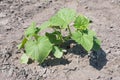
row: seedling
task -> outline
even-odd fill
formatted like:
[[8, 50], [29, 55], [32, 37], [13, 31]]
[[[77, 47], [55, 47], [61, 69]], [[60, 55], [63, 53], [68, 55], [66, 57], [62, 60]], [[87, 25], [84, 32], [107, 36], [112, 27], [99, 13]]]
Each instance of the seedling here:
[[[100, 49], [100, 41], [101, 40], [97, 39], [95, 32], [89, 29], [89, 26], [90, 20], [86, 17], [82, 15], [77, 15], [77, 14], [74, 10], [66, 8], [62, 8], [64, 9], [59, 10], [56, 14], [47, 21], [43, 23], [40, 27], [36, 27], [36, 24], [34, 23], [29, 27], [28, 28], [25, 32], [25, 34], [24, 38], [21, 43], [18, 47], [19, 49], [23, 48], [25, 49], [25, 53], [22, 55], [21, 60], [22, 63], [27, 63], [29, 58], [32, 58], [30, 59], [40, 62], [38, 63], [42, 63], [48, 56], [51, 52], [56, 58], [61, 58], [63, 56], [64, 50], [61, 46], [63, 43], [71, 39], [75, 41], [82, 46], [85, 50], [89, 52], [90, 50], [94, 50], [95, 51], [99, 49]], [[44, 30], [48, 28], [52, 28], [54, 31], [50, 33], [46, 32], [44, 35], [40, 35], [39, 32], [42, 32], [40, 31]], [[69, 33], [67, 34], [69, 35], [65, 36], [62, 34], [62, 30], [64, 30]], [[71, 30], [70, 26], [69, 26], [72, 22], [74, 25], [72, 27], [76, 30]]]

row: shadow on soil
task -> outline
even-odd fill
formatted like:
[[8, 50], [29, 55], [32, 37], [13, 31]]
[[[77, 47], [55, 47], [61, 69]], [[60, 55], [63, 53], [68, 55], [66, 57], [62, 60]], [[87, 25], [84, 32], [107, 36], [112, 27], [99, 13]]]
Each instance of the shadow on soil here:
[[108, 60], [106, 58], [106, 54], [101, 48], [100, 50], [96, 52], [94, 51], [91, 52], [89, 57], [90, 57], [89, 61], [90, 65], [97, 69], [97, 70], [101, 70], [106, 64]]
[[[104, 52], [104, 50], [101, 49], [99, 51], [96, 52], [96, 51], [91, 51], [90, 55], [89, 55], [89, 62], [91, 66], [92, 66], [98, 70], [101, 70], [106, 65], [107, 62], [107, 59], [106, 59], [106, 53]], [[81, 45], [78, 45], [78, 44], [77, 45], [75, 41], [71, 40], [65, 43], [64, 45], [67, 47], [64, 47], [65, 49], [67, 49], [68, 53], [73, 53], [73, 54], [80, 55], [81, 57], [85, 57], [86, 55], [88, 55], [87, 51]], [[76, 44], [76, 45], [75, 45]]]
[[[106, 64], [107, 63], [106, 54], [101, 48], [100, 50], [96, 52], [97, 51], [91, 51], [91, 52], [88, 57], [89, 57], [89, 61], [90, 65], [97, 69], [97, 70], [101, 70]], [[67, 42], [65, 42], [62, 46], [62, 48], [67, 50], [67, 51], [66, 55], [68, 53], [72, 53], [78, 55], [80, 55], [82, 58], [86, 56], [87, 55], [88, 55], [87, 51], [80, 45], [78, 45], [75, 41], [71, 40]], [[44, 67], [47, 66], [52, 66], [61, 65], [65, 65], [70, 63], [71, 62], [64, 58], [56, 59], [57, 58], [50, 59], [52, 58], [48, 59], [47, 59], [42, 66]]]
[[51, 66], [61, 65], [65, 65], [70, 63], [71, 62], [66, 59], [62, 58], [58, 59], [57, 58], [51, 59], [52, 58], [48, 59], [42, 64], [42, 67]]
[[70, 40], [66, 42], [65, 42], [63, 46], [62, 47], [67, 50], [67, 53], [70, 53], [81, 56], [82, 58], [86, 56], [87, 55], [88, 55], [87, 51], [80, 45], [78, 45], [74, 40]]

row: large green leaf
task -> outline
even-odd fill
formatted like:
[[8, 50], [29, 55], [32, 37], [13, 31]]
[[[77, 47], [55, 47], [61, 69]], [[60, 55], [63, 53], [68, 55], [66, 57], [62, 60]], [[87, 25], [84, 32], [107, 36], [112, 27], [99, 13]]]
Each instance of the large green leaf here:
[[93, 45], [93, 40], [94, 32], [90, 31], [87, 32], [89, 33], [82, 33], [79, 31], [75, 31], [77, 32], [72, 33], [72, 39], [76, 41], [77, 43], [82, 45], [85, 50], [90, 51], [92, 49]]
[[88, 28], [89, 24], [89, 19], [86, 17], [82, 15], [81, 15], [77, 17], [74, 23], [74, 27], [80, 30], [86, 30]]
[[56, 46], [54, 46], [54, 50], [53, 53], [54, 51], [54, 56], [57, 58], [61, 58], [63, 55], [62, 49]]
[[49, 54], [52, 49], [52, 45], [48, 38], [44, 36], [41, 37], [37, 39], [39, 40], [36, 41], [30, 40], [26, 43], [25, 48], [27, 56], [28, 55], [33, 59], [41, 63], [44, 61], [44, 60]]
[[40, 28], [40, 32], [41, 31], [49, 27], [50, 27], [50, 23], [51, 22], [47, 21], [42, 24], [41, 25], [39, 28]]
[[30, 37], [38, 33], [40, 29], [36, 27], [36, 23], [34, 21], [30, 26], [30, 28], [29, 26], [25, 32], [25, 36]]
[[66, 28], [71, 22], [75, 20], [76, 14], [76, 12], [74, 10], [66, 8], [62, 9], [59, 11], [58, 12], [55, 16], [51, 17], [49, 21], [50, 21], [51, 26], [55, 26], [58, 27], [58, 26], [62, 28]]

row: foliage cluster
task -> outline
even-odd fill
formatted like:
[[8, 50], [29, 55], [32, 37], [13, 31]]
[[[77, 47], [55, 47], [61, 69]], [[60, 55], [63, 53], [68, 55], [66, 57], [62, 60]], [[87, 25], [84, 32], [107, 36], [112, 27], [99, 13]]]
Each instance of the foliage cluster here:
[[[89, 52], [91, 50], [97, 51], [100, 47], [100, 41], [96, 36], [95, 32], [89, 29], [90, 20], [86, 17], [82, 15], [77, 15], [76, 11], [66, 8], [64, 8], [60, 10], [53, 16], [47, 21], [42, 24], [40, 25], [42, 26], [37, 27], [35, 23], [32, 23], [31, 26], [26, 29], [24, 38], [21, 43], [18, 47], [19, 49], [23, 48], [25, 49], [25, 53], [22, 55], [21, 60], [22, 63], [27, 63], [30, 57], [32, 60], [39, 61], [37, 62], [42, 63], [50, 53], [54, 53], [52, 54], [57, 58], [61, 58], [63, 54], [63, 50], [60, 45], [67, 41], [72, 39], [82, 46], [85, 50]], [[53, 30], [53, 32], [49, 33], [47, 32], [43, 35], [41, 35], [38, 33], [44, 30], [50, 28], [52, 28]], [[64, 36], [61, 31], [64, 30], [69, 33], [67, 36]], [[72, 22], [73, 24], [72, 28], [74, 28], [74, 32], [73, 29], [72, 31], [70, 25]]]

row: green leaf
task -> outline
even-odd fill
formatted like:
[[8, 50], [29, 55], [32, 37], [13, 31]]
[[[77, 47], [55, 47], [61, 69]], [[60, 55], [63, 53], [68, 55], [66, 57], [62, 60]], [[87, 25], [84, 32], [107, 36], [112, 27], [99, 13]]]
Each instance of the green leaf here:
[[41, 63], [44, 61], [44, 60], [49, 54], [52, 49], [52, 45], [48, 38], [44, 36], [40, 36], [42, 37], [39, 37], [37, 41], [35, 40], [29, 40], [26, 44], [25, 46], [26, 54], [30, 56], [31, 59], [32, 57], [32, 59], [37, 61]]
[[100, 49], [101, 42], [98, 38], [94, 37], [94, 41], [93, 39], [94, 43], [92, 50], [97, 51]]
[[82, 15], [81, 15], [77, 17], [74, 23], [74, 27], [80, 30], [86, 30], [88, 28], [89, 24], [89, 19], [86, 17]]
[[88, 31], [88, 34], [84, 33], [79, 32], [81, 31], [77, 31], [73, 33], [72, 34], [72, 39], [76, 41], [77, 43], [82, 45], [85, 50], [90, 51], [92, 49], [93, 45], [93, 36], [94, 36], [92, 31]]
[[25, 32], [25, 36], [27, 37], [30, 37], [38, 33], [40, 30], [37, 26], [36, 28], [36, 23], [33, 22], [30, 26], [30, 28], [29, 26]]
[[52, 43], [56, 43], [57, 40], [56, 35], [55, 35], [52, 33], [46, 33], [46, 35], [50, 41]]
[[56, 45], [60, 45], [62, 42], [61, 36], [62, 37], [60, 32], [58, 31], [56, 31], [52, 33], [46, 33], [46, 35], [49, 39], [52, 44]]
[[71, 22], [75, 20], [76, 14], [76, 12], [74, 10], [66, 8], [64, 8], [59, 11], [58, 12], [55, 16], [51, 17], [49, 21], [50, 21], [51, 26], [54, 26], [62, 28], [67, 28], [67, 27]]
[[50, 26], [50, 22], [48, 21], [47, 21], [42, 24], [41, 25], [39, 28], [40, 28], [40, 32], [41, 31], [49, 27]]
[[62, 49], [56, 46], [54, 46], [54, 56], [57, 58], [61, 58], [63, 55]]
[[24, 53], [21, 57], [20, 62], [23, 63], [27, 64], [29, 59], [29, 57]]
[[93, 31], [89, 29], [87, 29], [88, 33], [88, 35], [93, 37], [96, 36], [96, 33]]
[[20, 49], [25, 47], [24, 46], [28, 40], [26, 39], [28, 38], [24, 38], [21, 43], [17, 46], [19, 50]]

